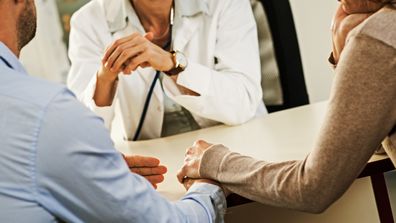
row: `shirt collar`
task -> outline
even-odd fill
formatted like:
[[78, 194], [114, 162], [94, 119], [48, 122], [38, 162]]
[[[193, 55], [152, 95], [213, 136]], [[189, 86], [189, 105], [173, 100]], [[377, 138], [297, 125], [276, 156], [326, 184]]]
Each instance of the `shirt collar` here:
[[[25, 69], [13, 52], [2, 42], [0, 40], [0, 55], [14, 70], [25, 74], [27, 73]], [[8, 66], [4, 62], [0, 60], [0, 66]]]
[[[130, 0], [99, 0], [100, 5], [104, 10], [109, 29], [112, 33], [123, 29], [127, 26], [128, 20], [128, 7], [130, 7]], [[176, 15], [180, 15], [182, 17], [187, 17], [194, 16], [201, 13], [209, 14], [208, 4], [207, 4], [206, 0], [175, 0], [175, 10]]]

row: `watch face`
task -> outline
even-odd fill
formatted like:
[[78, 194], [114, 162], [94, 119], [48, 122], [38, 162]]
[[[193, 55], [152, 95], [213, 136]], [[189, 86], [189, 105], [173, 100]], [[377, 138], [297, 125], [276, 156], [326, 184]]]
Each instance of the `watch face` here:
[[186, 58], [183, 53], [179, 52], [176, 52], [176, 55], [175, 55], [177, 63], [180, 68], [185, 69], [187, 67], [187, 63], [188, 63]]

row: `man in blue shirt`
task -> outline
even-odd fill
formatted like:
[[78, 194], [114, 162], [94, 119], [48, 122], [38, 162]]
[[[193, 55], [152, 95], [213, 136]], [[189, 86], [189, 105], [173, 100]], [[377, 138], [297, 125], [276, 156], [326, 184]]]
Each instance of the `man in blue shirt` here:
[[103, 125], [102, 120], [76, 101], [71, 92], [62, 86], [53, 84], [28, 76], [17, 58], [22, 47], [34, 37], [36, 24], [34, 0], [0, 0], [0, 149], [0, 222], [55, 222], [59, 220], [71, 222], [222, 222], [225, 205], [225, 197], [223, 191], [210, 180], [197, 180], [189, 189], [186, 195], [179, 202], [171, 203], [162, 198], [144, 178], [130, 172], [122, 156], [114, 148], [108, 132]]

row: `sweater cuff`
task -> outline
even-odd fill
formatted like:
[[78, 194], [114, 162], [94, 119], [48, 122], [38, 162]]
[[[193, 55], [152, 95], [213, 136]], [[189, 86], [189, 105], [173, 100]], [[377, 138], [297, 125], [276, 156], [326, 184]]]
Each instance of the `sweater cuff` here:
[[199, 169], [199, 173], [202, 178], [206, 178], [219, 181], [218, 176], [219, 171], [221, 167], [223, 159], [227, 156], [226, 155], [230, 153], [229, 149], [223, 145], [218, 144], [220, 145], [214, 145], [212, 146], [204, 152]]

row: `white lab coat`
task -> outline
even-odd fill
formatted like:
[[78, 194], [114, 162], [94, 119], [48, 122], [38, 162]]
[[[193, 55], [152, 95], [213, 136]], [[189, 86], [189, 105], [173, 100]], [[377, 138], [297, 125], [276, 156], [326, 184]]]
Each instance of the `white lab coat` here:
[[20, 60], [30, 74], [44, 78], [52, 81], [65, 83], [67, 74], [70, 68], [69, 59], [68, 61], [66, 47], [63, 41], [63, 33], [55, 0], [36, 0], [37, 22], [37, 30], [35, 38], [21, 51]]
[[[201, 127], [206, 127], [221, 123], [229, 125], [237, 125], [245, 122], [258, 114], [267, 114], [262, 101], [262, 92], [260, 84], [260, 69], [259, 52], [256, 27], [249, 0], [175, 0], [175, 16], [172, 34], [173, 49], [181, 51], [186, 55], [189, 63], [187, 69], [178, 76], [177, 83], [198, 93], [201, 96], [190, 96], [181, 94], [175, 84], [169, 77], [165, 77], [163, 81], [164, 91], [158, 82], [155, 89], [141, 134], [141, 139], [154, 138], [160, 137], [162, 127], [164, 108], [164, 92], [177, 103], [188, 109]], [[131, 139], [134, 134], [141, 115], [143, 105], [150, 85], [156, 72], [151, 68], [138, 69], [130, 75], [120, 74], [115, 100], [112, 106], [106, 107], [97, 107], [92, 99], [96, 84], [96, 74], [106, 47], [110, 45], [113, 41], [136, 32], [143, 33], [145, 32], [128, 0], [93, 0], [74, 14], [71, 23], [71, 30], [69, 54], [72, 64], [68, 79], [68, 85], [75, 92], [79, 99], [104, 119], [106, 126], [110, 127], [113, 118], [116, 105], [118, 103], [125, 137]]]

